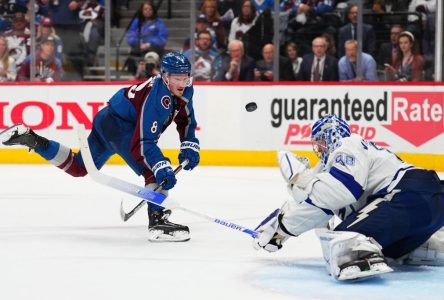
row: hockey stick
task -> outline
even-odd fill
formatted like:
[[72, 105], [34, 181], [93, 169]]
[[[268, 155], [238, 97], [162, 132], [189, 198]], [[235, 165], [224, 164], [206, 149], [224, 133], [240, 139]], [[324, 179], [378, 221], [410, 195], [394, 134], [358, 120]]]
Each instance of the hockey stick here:
[[[123, 199], [121, 202], [120, 211], [120, 215], [123, 221], [125, 222], [129, 219], [142, 207], [146, 204], [147, 201], [145, 200], [140, 201], [132, 210], [127, 213], [125, 211], [123, 207]], [[180, 171], [188, 164], [188, 160], [186, 160], [179, 165], [174, 171], [175, 176], [179, 171]], [[163, 186], [166, 182], [166, 180], [163, 180], [160, 185], [154, 189], [154, 192], [158, 192]]]
[[165, 195], [157, 193], [148, 189], [102, 173], [95, 166], [89, 147], [84, 126], [81, 124], [78, 128], [78, 132], [79, 142], [83, 160], [88, 173], [94, 181], [113, 188], [127, 193], [143, 199], [148, 202], [170, 209], [179, 209], [212, 222], [226, 227], [231, 229], [245, 233], [254, 238], [258, 236], [258, 232], [225, 220], [217, 218], [180, 206], [179, 203], [170, 198], [167, 198]]

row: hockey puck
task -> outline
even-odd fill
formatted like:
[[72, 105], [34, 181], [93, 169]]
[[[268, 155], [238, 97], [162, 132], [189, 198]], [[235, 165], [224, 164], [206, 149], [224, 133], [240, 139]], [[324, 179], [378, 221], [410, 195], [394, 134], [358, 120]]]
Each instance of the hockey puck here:
[[246, 104], [245, 108], [247, 112], [252, 112], [256, 110], [257, 108], [257, 104], [255, 102], [251, 102], [247, 104]]

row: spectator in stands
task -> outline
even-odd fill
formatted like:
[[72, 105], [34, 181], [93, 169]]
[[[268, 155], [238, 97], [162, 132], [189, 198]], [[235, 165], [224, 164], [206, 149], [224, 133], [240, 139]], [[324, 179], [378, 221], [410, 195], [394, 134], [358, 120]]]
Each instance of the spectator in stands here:
[[134, 74], [136, 71], [136, 62], [143, 58], [144, 54], [151, 51], [157, 52], [162, 57], [168, 37], [168, 30], [163, 20], [157, 15], [157, 11], [153, 2], [148, 1], [141, 4], [136, 17], [131, 24], [126, 35], [128, 44], [131, 46], [131, 51], [129, 59], [127, 60], [128, 70]]
[[307, 22], [311, 25], [315, 24], [320, 26], [323, 21], [319, 16], [325, 13], [331, 12], [336, 4], [336, 0], [315, 0], [311, 1], [293, 0], [288, 0], [280, 2], [280, 10], [283, 12], [290, 12], [296, 22], [304, 26]]
[[48, 36], [46, 39], [41, 42], [39, 49], [36, 53], [35, 65], [36, 69], [36, 76], [33, 78], [31, 78], [31, 56], [27, 56], [19, 69], [17, 77], [17, 81], [37, 81], [48, 82], [48, 83], [61, 80], [63, 73], [62, 66], [60, 60], [56, 57], [55, 52], [55, 41], [52, 36]]
[[[357, 27], [358, 5], [353, 4], [349, 7], [348, 14], [348, 18], [350, 22], [339, 29], [338, 38], [338, 53], [339, 57], [345, 56], [345, 51], [344, 47], [346, 40], [357, 40]], [[375, 33], [372, 26], [368, 24], [363, 23], [362, 26], [363, 30], [362, 43], [363, 43], [362, 47], [363, 51], [373, 56], [375, 55], [376, 45], [376, 40]]]
[[339, 77], [339, 81], [377, 81], [376, 62], [372, 56], [366, 53], [362, 52], [361, 59], [362, 77], [358, 77], [357, 72], [358, 42], [355, 40], [349, 40], [345, 42], [345, 56], [341, 57], [338, 63]]
[[254, 60], [250, 57], [244, 54], [244, 49], [243, 42], [238, 40], [232, 40], [228, 46], [229, 56], [222, 59], [221, 67], [217, 71], [215, 81], [253, 81], [254, 77], [253, 71], [254, 69]]
[[265, 9], [274, 10], [274, 0], [252, 0], [254, 5], [259, 13], [262, 13]]
[[9, 49], [7, 41], [5, 37], [4, 36], [0, 36], [0, 80], [1, 82], [10, 81], [15, 81], [17, 73], [16, 68], [15, 60], [9, 54]]
[[153, 76], [157, 76], [160, 72], [160, 61], [159, 56], [156, 52], [152, 51], [147, 53], [146, 53], [143, 60], [139, 62], [136, 74], [134, 79], [141, 79], [145, 80]]
[[64, 62], [67, 66], [69, 70], [73, 70], [73, 72], [69, 72], [68, 78], [71, 80], [82, 80], [84, 62], [85, 60], [83, 50], [84, 44], [80, 34], [81, 28], [81, 23], [79, 18], [79, 14], [81, 3], [73, 0], [56, 0], [54, 1], [49, 1], [49, 16], [52, 20], [53, 26], [59, 36], [63, 42]]
[[223, 23], [227, 30], [229, 30], [231, 25], [231, 23], [234, 18], [239, 16], [241, 8], [240, 1], [236, 0], [221, 0], [217, 1], [217, 10], [222, 19]]
[[16, 12], [13, 19], [12, 25], [12, 29], [5, 32], [4, 34], [7, 40], [10, 51], [10, 55], [14, 58], [17, 65], [21, 64], [28, 54], [30, 50], [30, 31], [27, 27], [27, 23], [25, 19], [25, 14], [22, 12]]
[[209, 24], [209, 28], [210, 28], [214, 31], [216, 35], [217, 45], [217, 49], [223, 49], [226, 47], [227, 39], [227, 31], [217, 10], [217, 5], [215, 0], [204, 0], [201, 9], [201, 13], [205, 15]]
[[393, 65], [399, 53], [398, 41], [399, 35], [403, 30], [402, 25], [396, 24], [391, 26], [390, 33], [390, 42], [386, 42], [382, 43], [379, 49], [378, 64], [380, 68], [384, 68], [383, 66], [386, 64]]
[[324, 32], [324, 33], [321, 34], [321, 37], [324, 37], [327, 43], [327, 51], [326, 53], [332, 56], [337, 57], [338, 54], [334, 37], [329, 33]]
[[[211, 35], [209, 31], [203, 31], [199, 32], [196, 40], [196, 45], [194, 53], [193, 79], [193, 81], [211, 81], [214, 75], [215, 71], [212, 66], [215, 59], [218, 54], [215, 50], [211, 48]], [[189, 60], [192, 53], [190, 49], [183, 53]]]
[[232, 20], [229, 35], [229, 42], [235, 39], [242, 40], [242, 35], [246, 32], [253, 26], [257, 16], [256, 14], [256, 10], [251, 0], [243, 0], [242, 2], [240, 15]]
[[422, 48], [423, 54], [429, 58], [433, 59], [435, 47], [435, 27], [437, 26], [436, 21], [436, 0], [411, 0], [410, 5], [409, 3], [408, 11], [412, 13], [417, 13], [421, 15], [421, 19], [415, 15], [409, 15], [408, 19], [409, 23], [407, 30], [411, 32], [417, 37], [421, 37], [422, 43], [418, 43]]
[[55, 52], [57, 57], [61, 62], [62, 60], [63, 48], [63, 43], [61, 39], [57, 35], [52, 23], [51, 19], [47, 17], [45, 17], [40, 20], [40, 25], [38, 26], [36, 40], [37, 47], [40, 45], [41, 41], [45, 39], [49, 36], [53, 37], [55, 41]]
[[[275, 76], [273, 72], [274, 44], [265, 44], [262, 50], [263, 59], [256, 62], [256, 66], [254, 70], [254, 81], [273, 81]], [[290, 63], [288, 58], [283, 57], [279, 56], [279, 72], [278, 81], [292, 81], [295, 79], [293, 71]]]
[[[214, 50], [218, 49], [217, 48], [217, 44], [216, 35], [213, 29], [209, 27], [209, 23], [205, 15], [204, 14], [200, 14], [197, 19], [196, 21], [195, 28], [195, 39], [197, 39], [198, 34], [201, 32], [205, 31], [210, 33], [211, 35], [211, 48]], [[190, 49], [190, 40], [188, 37], [184, 42], [182, 49], [182, 52], [184, 52], [189, 49]]]
[[336, 58], [326, 53], [327, 49], [327, 43], [325, 37], [318, 37], [313, 40], [312, 45], [312, 49], [313, 53], [304, 55], [300, 70], [298, 79], [302, 81], [310, 81], [314, 82], [325, 81], [338, 81], [338, 62]]
[[293, 73], [294, 78], [297, 80], [301, 64], [303, 59], [301, 59], [303, 58], [298, 56], [298, 47], [296, 43], [294, 42], [288, 42], [285, 48], [286, 55], [287, 57], [290, 61], [292, 67]]
[[[383, 3], [383, 7], [384, 11], [388, 13], [393, 12], [403, 12], [407, 11], [407, 1], [403, 0], [384, 0]], [[378, 0], [374, 0], [376, 1]]]
[[82, 5], [80, 9], [79, 16], [83, 23], [83, 30], [82, 32], [85, 43], [85, 50], [86, 64], [90, 66], [95, 65], [96, 55], [97, 51], [100, 45], [104, 43], [104, 7], [96, 0], [86, 0]]
[[423, 78], [423, 74], [424, 62], [423, 57], [419, 54], [418, 47], [413, 34], [408, 31], [405, 31], [399, 34], [398, 43], [400, 50], [400, 54], [397, 58], [392, 66], [386, 65], [386, 71], [390, 79], [398, 81], [421, 81]]

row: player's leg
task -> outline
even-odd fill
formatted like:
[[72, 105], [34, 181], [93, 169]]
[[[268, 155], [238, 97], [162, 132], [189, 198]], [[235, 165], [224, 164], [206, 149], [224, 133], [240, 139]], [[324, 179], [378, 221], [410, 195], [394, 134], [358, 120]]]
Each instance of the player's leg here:
[[[84, 166], [80, 153], [75, 153], [69, 148], [58, 142], [53, 140], [49, 140], [44, 137], [37, 135], [32, 129], [21, 124], [17, 124], [4, 131], [8, 131], [7, 137], [3, 142], [4, 145], [22, 145], [34, 150], [37, 153], [49, 162], [69, 174], [75, 177], [85, 176], [87, 172]], [[106, 110], [106, 108], [98, 113], [95, 119], [92, 131], [88, 138], [88, 140], [93, 158], [95, 163], [98, 168], [101, 168], [108, 158], [113, 154], [109, 148], [102, 141], [97, 131], [97, 125], [101, 123], [102, 116]]]
[[324, 257], [326, 263], [327, 271], [337, 280], [341, 281], [363, 279], [386, 273], [392, 271], [383, 255], [381, 251], [381, 246], [373, 239], [356, 232], [344, 231], [333, 231], [326, 229], [315, 229], [320, 240]]
[[[128, 146], [131, 144], [132, 134], [134, 132], [135, 124], [121, 120], [119, 121], [113, 121], [113, 124], [116, 124], [115, 128], [107, 128], [106, 130], [102, 130], [102, 133], [112, 146], [115, 151], [120, 155], [136, 174], [144, 176], [145, 181], [145, 186], [153, 191], [157, 186], [153, 172], [134, 159]], [[168, 217], [172, 214], [170, 210], [165, 210], [160, 206], [149, 204], [148, 207], [148, 213], [149, 223], [148, 227], [149, 235], [148, 239], [151, 241], [160, 242], [171, 241], [175, 242], [182, 241], [186, 241], [190, 239], [189, 228], [183, 225], [170, 222]], [[115, 113], [111, 109], [107, 118], [116, 118]], [[168, 195], [168, 191], [162, 190], [159, 192]], [[111, 123], [111, 122], [104, 122], [104, 124]]]
[[366, 236], [374, 238], [382, 247], [384, 255], [391, 258], [397, 259], [414, 250], [427, 241], [431, 235], [444, 226], [444, 188], [435, 172], [417, 169], [408, 171], [394, 189], [388, 194], [370, 203], [359, 211], [352, 214], [334, 229], [337, 230], [358, 232]]

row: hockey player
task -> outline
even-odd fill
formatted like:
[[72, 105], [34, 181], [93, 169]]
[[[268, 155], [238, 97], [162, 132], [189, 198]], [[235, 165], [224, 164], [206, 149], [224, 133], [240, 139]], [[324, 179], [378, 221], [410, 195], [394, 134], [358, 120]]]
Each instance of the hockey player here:
[[315, 230], [319, 237], [329, 273], [337, 280], [350, 280], [372, 276], [392, 271], [387, 262], [386, 257], [407, 263], [440, 265], [444, 264], [444, 238], [442, 230], [438, 231], [444, 224], [444, 182], [440, 180], [435, 172], [418, 168], [403, 161], [390, 151], [362, 138], [358, 135], [351, 134], [347, 123], [334, 115], [328, 115], [315, 122], [312, 128], [311, 138], [314, 151], [320, 158], [320, 162], [313, 170], [309, 168], [308, 159], [296, 156], [289, 152], [279, 152], [278, 157], [281, 171], [288, 184], [291, 197], [281, 209], [277, 209], [264, 220], [256, 229], [260, 234], [253, 242], [256, 249], [262, 248], [270, 252], [278, 251], [287, 239], [312, 229], [325, 225], [334, 214], [343, 221], [332, 230], [324, 228]]
[[[170, 124], [174, 120], [177, 125], [181, 143], [179, 158], [180, 163], [187, 159], [189, 162], [184, 169], [191, 170], [199, 164], [199, 142], [195, 135], [196, 123], [192, 101], [193, 93], [193, 88], [191, 84], [191, 65], [187, 58], [179, 53], [173, 52], [165, 55], [161, 63], [161, 74], [140, 84], [121, 89], [109, 100], [108, 105], [95, 116], [92, 130], [88, 138], [92, 156], [96, 165], [100, 169], [111, 156], [116, 153], [120, 155], [135, 173], [144, 177], [146, 186], [153, 190], [165, 179], [162, 193], [167, 194], [167, 190], [173, 188], [176, 183], [176, 178], [168, 158], [164, 156], [157, 144], [159, 137]], [[80, 152], [76, 153], [55, 141], [49, 140], [38, 135], [24, 125], [18, 124], [7, 130], [10, 136], [3, 144], [8, 145], [23, 145], [28, 147], [56, 166], [72, 176], [83, 176], [87, 174]], [[148, 208], [149, 224], [149, 241], [189, 241], [189, 227], [169, 222], [168, 218], [171, 212], [150, 204]]]

